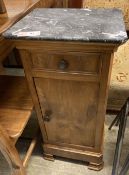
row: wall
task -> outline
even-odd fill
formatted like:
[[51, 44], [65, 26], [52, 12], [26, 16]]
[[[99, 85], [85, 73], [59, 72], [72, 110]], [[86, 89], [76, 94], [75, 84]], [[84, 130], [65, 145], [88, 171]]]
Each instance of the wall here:
[[124, 19], [126, 24], [126, 27], [129, 31], [129, 0], [83, 0], [83, 7], [96, 8], [100, 7], [111, 8], [118, 8], [122, 9], [124, 15]]

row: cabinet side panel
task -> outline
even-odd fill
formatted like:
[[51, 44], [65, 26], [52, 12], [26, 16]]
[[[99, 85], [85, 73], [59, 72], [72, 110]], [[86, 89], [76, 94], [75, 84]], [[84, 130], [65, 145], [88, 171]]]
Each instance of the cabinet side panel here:
[[99, 127], [96, 127], [96, 134], [95, 139], [96, 137], [95, 145], [97, 153], [98, 152], [103, 151], [103, 146], [104, 130], [104, 126], [106, 111], [107, 101], [109, 85], [110, 81], [112, 66], [113, 58], [113, 54], [111, 53], [106, 53], [101, 57], [103, 57], [102, 70], [101, 74], [100, 87], [99, 96], [98, 107], [97, 122], [99, 123]]

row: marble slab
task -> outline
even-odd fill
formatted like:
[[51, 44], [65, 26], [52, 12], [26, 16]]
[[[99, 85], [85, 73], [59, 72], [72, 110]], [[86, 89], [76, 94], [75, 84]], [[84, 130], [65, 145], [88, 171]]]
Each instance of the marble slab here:
[[36, 9], [34, 10], [18, 22], [4, 33], [3, 36], [8, 39], [14, 39], [37, 40], [43, 40], [76, 41], [88, 42], [113, 43], [122, 43], [126, 41], [127, 39], [127, 35], [125, 29], [122, 13], [119, 9], [102, 9], [104, 8], [98, 9], [45, 9], [41, 8], [43, 9]]

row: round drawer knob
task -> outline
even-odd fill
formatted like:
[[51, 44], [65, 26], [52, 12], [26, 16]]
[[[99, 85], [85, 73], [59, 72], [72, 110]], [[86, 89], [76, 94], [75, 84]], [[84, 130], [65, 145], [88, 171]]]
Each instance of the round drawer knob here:
[[66, 60], [62, 59], [59, 63], [58, 65], [59, 69], [64, 70], [68, 68], [68, 62]]
[[45, 122], [49, 122], [51, 119], [52, 111], [50, 110], [46, 110], [44, 116], [43, 114], [43, 118]]

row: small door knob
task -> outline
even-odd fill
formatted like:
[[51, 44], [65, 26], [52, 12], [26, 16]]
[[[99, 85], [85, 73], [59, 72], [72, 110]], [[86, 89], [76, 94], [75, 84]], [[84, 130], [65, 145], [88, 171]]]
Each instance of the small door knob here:
[[51, 120], [51, 116], [52, 112], [51, 110], [46, 110], [44, 115], [43, 118], [44, 121], [49, 122]]
[[62, 59], [59, 63], [58, 65], [59, 69], [64, 70], [68, 68], [68, 62], [66, 60]]

